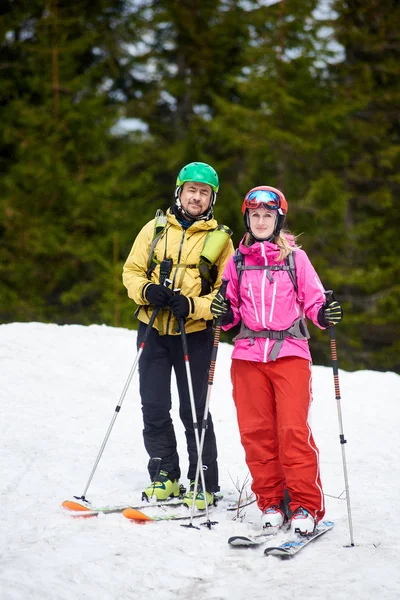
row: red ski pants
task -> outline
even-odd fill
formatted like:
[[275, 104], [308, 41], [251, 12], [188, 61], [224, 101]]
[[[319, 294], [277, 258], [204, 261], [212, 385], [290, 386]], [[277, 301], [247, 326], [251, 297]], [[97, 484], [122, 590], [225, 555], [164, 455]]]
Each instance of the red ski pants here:
[[263, 510], [272, 505], [280, 505], [286, 487], [291, 499], [289, 507], [293, 512], [300, 506], [306, 509], [319, 521], [325, 514], [324, 499], [319, 470], [319, 454], [308, 423], [308, 414], [312, 399], [311, 386], [311, 365], [308, 360], [298, 357], [283, 357], [271, 362], [265, 363], [233, 359], [231, 369], [233, 396], [236, 407], [241, 441], [245, 451], [246, 461], [253, 480], [252, 489], [256, 495], [259, 508]]

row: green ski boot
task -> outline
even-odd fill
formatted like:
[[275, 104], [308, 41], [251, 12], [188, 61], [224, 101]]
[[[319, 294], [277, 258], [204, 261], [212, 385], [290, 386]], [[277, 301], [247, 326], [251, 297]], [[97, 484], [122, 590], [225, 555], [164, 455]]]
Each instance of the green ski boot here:
[[[195, 505], [198, 510], [205, 510], [206, 506], [206, 501], [208, 506], [216, 504], [216, 498], [214, 493], [208, 492], [206, 490], [205, 498], [202, 489], [198, 489], [195, 501]], [[183, 499], [183, 504], [190, 508], [193, 502], [194, 486], [194, 481], [190, 481], [190, 489], [185, 495]]]
[[150, 501], [155, 498], [159, 501], [168, 500], [166, 499], [179, 497], [181, 493], [180, 485], [178, 480], [171, 480], [167, 472], [162, 470], [161, 470], [156, 478], [142, 493], [142, 499]]

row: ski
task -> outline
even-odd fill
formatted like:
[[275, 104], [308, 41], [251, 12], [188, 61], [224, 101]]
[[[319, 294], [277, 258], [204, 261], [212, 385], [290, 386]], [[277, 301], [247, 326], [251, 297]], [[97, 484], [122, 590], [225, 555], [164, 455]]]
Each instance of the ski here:
[[323, 521], [318, 524], [317, 527], [313, 533], [307, 536], [301, 536], [299, 535], [294, 538], [287, 541], [276, 547], [269, 547], [265, 548], [264, 553], [267, 556], [277, 556], [283, 558], [293, 557], [296, 554], [311, 542], [333, 528], [334, 527], [334, 523], [330, 521]]
[[275, 528], [269, 528], [274, 530], [273, 531], [265, 532], [259, 534], [248, 536], [241, 536], [239, 535], [230, 537], [228, 540], [228, 544], [233, 547], [257, 547], [265, 543], [277, 534], [278, 530]]
[[[162, 509], [168, 507], [174, 508], [184, 506], [183, 497], [179, 497], [157, 502], [146, 502], [136, 505], [127, 504], [119, 505], [111, 505], [97, 506], [87, 502], [78, 499], [72, 500], [66, 500], [62, 502], [62, 506], [72, 517], [94, 517], [104, 513], [106, 515], [123, 513], [126, 509], [130, 509], [140, 511], [147, 509]], [[227, 511], [239, 510], [252, 503], [252, 502], [239, 505], [230, 503], [226, 508]], [[174, 520], [182, 518], [186, 519], [189, 517], [180, 517], [176, 515], [171, 515], [170, 517], [152, 518], [148, 520]], [[218, 492], [215, 496], [216, 504], [223, 499], [223, 495]], [[140, 521], [140, 518], [135, 519]], [[143, 517], [141, 520], [145, 520]]]
[[[123, 516], [135, 523], [155, 522], [164, 521], [173, 521], [190, 520], [192, 515], [176, 515], [172, 514], [164, 515], [156, 515], [152, 517], [144, 513], [139, 510], [131, 508], [127, 508], [122, 511]], [[200, 512], [202, 513], [196, 513], [192, 518], [200, 518], [206, 516], [205, 511]], [[211, 507], [210, 505], [209, 510], [210, 512]]]
[[183, 499], [172, 499], [170, 500], [161, 502], [156, 504], [149, 502], [135, 506], [129, 504], [119, 505], [93, 506], [90, 503], [86, 504], [78, 501], [66, 500], [62, 502], [62, 507], [68, 511], [73, 516], [80, 516], [84, 517], [95, 516], [99, 514], [112, 514], [121, 513], [128, 508], [133, 508], [139, 510], [147, 508], [161, 508], [164, 506], [178, 507], [183, 505]]
[[[150, 516], [139, 510], [135, 508], [130, 507], [122, 511], [123, 516], [132, 521], [141, 523], [151, 521], [166, 521], [187, 520], [191, 519], [191, 512], [186, 515], [173, 514], [159, 515]], [[218, 492], [215, 496], [215, 500], [213, 505], [209, 505], [208, 508], [209, 512], [210, 512], [217, 507], [219, 501], [223, 499], [223, 495]], [[205, 510], [202, 510], [193, 515], [193, 518], [198, 518], [207, 516]], [[188, 511], [192, 507], [186, 507]]]

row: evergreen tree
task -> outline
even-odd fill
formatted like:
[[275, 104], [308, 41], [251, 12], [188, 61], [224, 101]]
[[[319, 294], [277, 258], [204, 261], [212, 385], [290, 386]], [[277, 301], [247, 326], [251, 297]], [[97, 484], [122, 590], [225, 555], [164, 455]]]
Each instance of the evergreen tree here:
[[154, 212], [157, 207], [165, 209], [173, 203], [173, 188], [177, 174], [183, 165], [194, 160], [200, 160], [212, 164], [220, 174], [221, 188], [216, 207], [219, 219], [224, 221], [229, 216], [223, 201], [226, 196], [226, 185], [224, 152], [211, 136], [212, 123], [216, 116], [218, 100], [223, 99], [230, 103], [237, 97], [235, 78], [240, 72], [248, 35], [245, 12], [238, 0], [156, 0], [148, 3], [148, 8], [140, 25], [142, 44], [136, 50], [136, 70], [138, 78], [141, 72], [143, 87], [142, 92], [131, 99], [127, 106], [127, 116], [140, 119], [146, 126], [146, 136], [143, 143], [147, 150], [147, 177], [149, 184], [144, 191], [145, 197], [145, 206], [152, 206]]
[[[290, 204], [289, 221], [297, 224], [298, 208], [314, 175], [315, 157], [321, 144], [317, 118], [330, 93], [324, 79], [326, 69], [325, 64], [329, 54], [320, 32], [325, 23], [318, 20], [313, 14], [318, 3], [312, 0], [302, 1], [294, 0], [267, 6], [263, 3], [254, 2], [246, 17], [250, 40], [245, 53], [241, 72], [236, 81], [237, 94], [234, 101], [219, 101], [219, 111], [212, 125], [214, 134], [225, 151], [226, 163], [232, 155], [228, 179], [231, 183], [232, 193], [240, 200], [251, 187], [266, 183], [282, 189], [286, 194]], [[238, 227], [243, 231], [243, 224], [238, 221]]]
[[399, 70], [400, 58], [400, 1], [362, 2], [356, 0], [334, 2], [336, 13], [333, 23], [335, 38], [343, 48], [343, 59], [331, 67], [332, 105], [327, 108], [326, 118], [332, 133], [331, 142], [325, 146], [330, 161], [313, 184], [314, 197], [326, 191], [325, 202], [318, 202], [317, 225], [329, 234], [319, 240], [320, 249], [335, 288], [344, 304], [346, 316], [343, 328], [338, 330], [345, 367], [400, 370], [399, 352], [400, 344], [400, 296], [398, 259], [400, 243], [397, 233], [400, 224], [396, 204], [399, 189], [400, 145], [400, 127], [399, 122], [400, 88]]
[[74, 2], [33, 0], [29, 3], [4, 2], [1, 17], [1, 41], [2, 85], [0, 95], [0, 118], [3, 125], [0, 135], [0, 168], [2, 183], [0, 194], [0, 250], [2, 258], [0, 270], [1, 320], [36, 320], [69, 323], [113, 322], [117, 316], [119, 300], [114, 297], [116, 271], [121, 269], [115, 249], [123, 215], [123, 200], [131, 191], [123, 182], [127, 167], [123, 152], [127, 149], [124, 138], [112, 135], [111, 128], [118, 120], [123, 96], [134, 85], [130, 71], [132, 59], [125, 42], [135, 39], [132, 21], [125, 18], [129, 2], [96, 0]]
[[[311, 258], [326, 287], [334, 289], [345, 310], [345, 322], [337, 330], [341, 365], [345, 368], [379, 368], [399, 371], [398, 213], [395, 209], [399, 161], [399, 0], [334, 0], [331, 18], [322, 18], [318, 0], [286, 0], [272, 4], [259, 0], [91, 0], [33, 0], [26, 4], [6, 0], [0, 7], [0, 63], [3, 71], [0, 92], [0, 320], [106, 323], [134, 327], [133, 308], [121, 283], [121, 267], [140, 228], [160, 209], [172, 205], [176, 173], [186, 163], [198, 159], [213, 164], [222, 180], [216, 207], [216, 218], [233, 228], [236, 245], [244, 231], [240, 208], [244, 194], [253, 186], [267, 183], [283, 190], [289, 202], [288, 223]], [[312, 350], [315, 363], [328, 363], [327, 335], [313, 328]], [[118, 126], [120, 118], [132, 118], [138, 127], [129, 134]]]
[[[329, 288], [334, 283], [324, 278], [326, 262], [320, 260], [320, 249], [315, 241], [316, 234], [324, 240], [325, 232], [318, 230], [315, 216], [325, 197], [315, 193], [314, 182], [318, 181], [326, 160], [323, 154], [330, 139], [331, 131], [326, 121], [325, 110], [332, 94], [327, 66], [334, 53], [325, 34], [326, 21], [316, 13], [318, 2], [293, 0], [268, 6], [255, 2], [247, 16], [250, 37], [241, 74], [237, 79], [237, 102], [219, 101], [219, 111], [212, 124], [215, 139], [225, 150], [227, 163], [231, 155], [228, 180], [236, 203], [233, 209], [236, 215], [235, 229], [237, 241], [244, 228], [239, 209], [244, 194], [252, 187], [263, 184], [273, 185], [284, 191], [289, 202], [288, 225], [295, 233], [305, 233], [298, 241], [308, 253]], [[313, 355], [319, 364], [328, 362], [329, 356], [326, 334], [313, 327], [311, 343]]]

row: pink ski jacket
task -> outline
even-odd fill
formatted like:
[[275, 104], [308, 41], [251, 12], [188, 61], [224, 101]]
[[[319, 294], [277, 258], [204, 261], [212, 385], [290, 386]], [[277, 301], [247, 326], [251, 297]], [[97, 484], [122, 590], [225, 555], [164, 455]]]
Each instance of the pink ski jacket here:
[[[297, 295], [288, 271], [268, 271], [264, 269], [243, 270], [240, 283], [240, 304], [239, 306], [238, 273], [233, 256], [229, 259], [222, 278], [228, 281], [226, 296], [230, 301], [234, 316], [234, 322], [222, 328], [227, 331], [242, 320], [246, 327], [254, 331], [269, 330], [286, 330], [303, 314], [321, 329], [317, 319], [318, 311], [325, 302], [324, 288], [313, 266], [303, 250], [297, 248], [294, 253], [298, 291]], [[278, 261], [280, 250], [276, 244], [268, 242], [256, 242], [249, 247], [244, 246], [243, 239], [239, 246], [246, 266], [284, 265], [284, 261]], [[235, 341], [232, 358], [260, 362], [268, 362], [270, 353], [276, 340], [265, 338], [256, 338], [252, 340], [247, 338]], [[277, 357], [296, 356], [311, 360], [308, 342], [306, 339], [298, 339], [286, 337]]]

